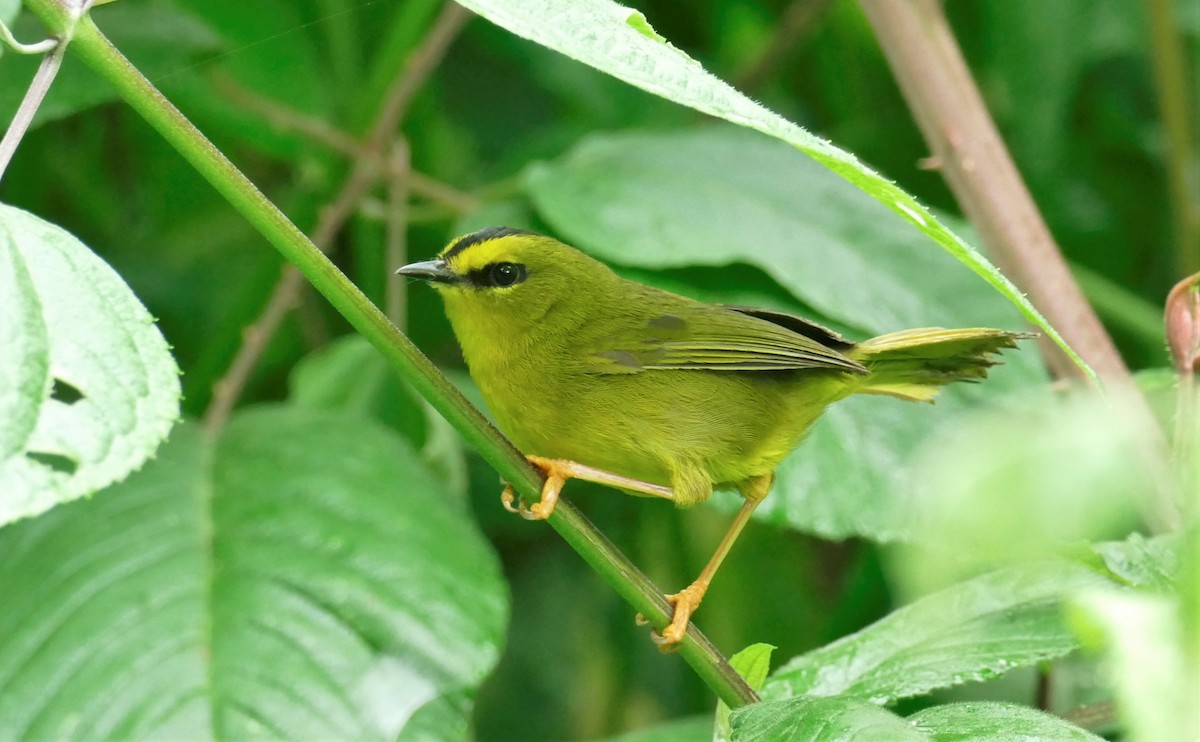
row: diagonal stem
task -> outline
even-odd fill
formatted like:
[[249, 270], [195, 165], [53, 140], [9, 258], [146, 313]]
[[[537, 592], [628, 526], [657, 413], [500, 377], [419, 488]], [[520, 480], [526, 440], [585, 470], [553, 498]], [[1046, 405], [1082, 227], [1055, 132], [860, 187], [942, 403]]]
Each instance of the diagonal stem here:
[[58, 72], [65, 54], [67, 44], [66, 40], [59, 40], [44, 56], [35, 75], [28, 88], [17, 111], [4, 136], [0, 141], [0, 178], [1, 178]]
[[[89, 19], [84, 18], [77, 28], [73, 47], [86, 64], [99, 74], [285, 257], [385, 358], [517, 491], [531, 500], [536, 499], [542, 486], [538, 474], [513, 446], [364, 295], [321, 252], [108, 41]], [[661, 631], [671, 620], [661, 592], [569, 503], [561, 501], [548, 523], [636, 610]], [[757, 696], [720, 653], [696, 628], [690, 627], [678, 652], [710, 688], [732, 708], [758, 701]], [[67, 21], [67, 11], [54, 0], [27, 0], [27, 4], [51, 29], [62, 29]]]

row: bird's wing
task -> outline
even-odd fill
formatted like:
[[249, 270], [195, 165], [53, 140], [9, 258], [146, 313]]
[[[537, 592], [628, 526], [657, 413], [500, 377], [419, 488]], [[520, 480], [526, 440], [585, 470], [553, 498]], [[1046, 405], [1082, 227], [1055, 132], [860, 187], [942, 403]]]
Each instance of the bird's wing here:
[[722, 307], [696, 303], [672, 308], [603, 341], [603, 347], [589, 358], [592, 372], [604, 374], [627, 374], [659, 369], [687, 369], [733, 371], [773, 371], [803, 369], [829, 369], [865, 374], [866, 368], [829, 345], [839, 345], [844, 349], [854, 345], [833, 332], [801, 318], [776, 312], [738, 307]]

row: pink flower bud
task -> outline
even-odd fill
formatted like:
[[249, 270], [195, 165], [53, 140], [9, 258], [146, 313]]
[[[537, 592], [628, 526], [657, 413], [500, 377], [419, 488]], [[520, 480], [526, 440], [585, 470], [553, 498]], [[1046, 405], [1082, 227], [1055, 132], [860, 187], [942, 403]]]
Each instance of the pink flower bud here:
[[1182, 374], [1200, 374], [1200, 273], [1196, 273], [1184, 279], [1175, 285], [1167, 297], [1165, 308], [1165, 321], [1168, 344], [1177, 370]]

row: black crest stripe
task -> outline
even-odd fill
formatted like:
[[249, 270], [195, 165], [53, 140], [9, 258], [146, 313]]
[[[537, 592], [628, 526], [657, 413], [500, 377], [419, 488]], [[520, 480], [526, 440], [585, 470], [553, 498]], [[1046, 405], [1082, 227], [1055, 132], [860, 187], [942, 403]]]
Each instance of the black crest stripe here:
[[459, 239], [441, 255], [442, 259], [449, 260], [461, 253], [472, 246], [495, 239], [515, 235], [538, 235], [538, 233], [529, 230], [507, 227], [489, 227], [464, 236]]

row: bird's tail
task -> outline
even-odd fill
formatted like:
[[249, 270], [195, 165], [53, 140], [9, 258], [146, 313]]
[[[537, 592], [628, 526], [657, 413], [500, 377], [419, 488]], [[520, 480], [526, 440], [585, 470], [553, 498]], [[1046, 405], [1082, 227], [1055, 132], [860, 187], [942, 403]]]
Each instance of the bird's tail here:
[[1016, 341], [1032, 335], [985, 328], [953, 329], [923, 328], [886, 334], [858, 344], [845, 354], [867, 367], [870, 373], [863, 380], [864, 386], [856, 390], [860, 393], [887, 395], [913, 401], [932, 402], [942, 386], [957, 381], [976, 381], [986, 377], [988, 368], [998, 363], [998, 354], [1002, 349], [1016, 347]]

